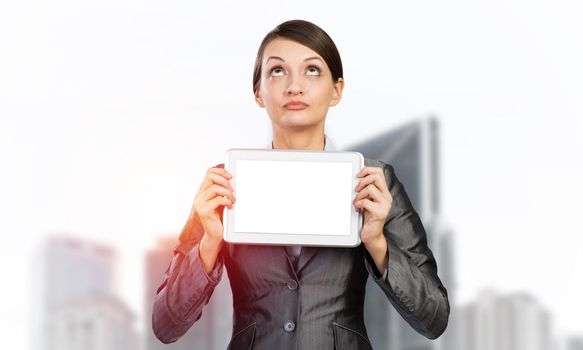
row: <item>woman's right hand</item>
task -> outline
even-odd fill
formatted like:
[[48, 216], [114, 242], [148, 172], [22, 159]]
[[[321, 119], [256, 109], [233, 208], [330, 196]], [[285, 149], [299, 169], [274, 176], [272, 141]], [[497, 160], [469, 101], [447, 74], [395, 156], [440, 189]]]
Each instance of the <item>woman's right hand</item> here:
[[210, 167], [195, 197], [194, 209], [198, 216], [204, 229], [206, 237], [215, 242], [222, 242], [223, 238], [223, 208], [226, 206], [231, 209], [235, 201], [233, 189], [228, 181], [233, 177], [230, 173], [223, 168], [219, 167]]

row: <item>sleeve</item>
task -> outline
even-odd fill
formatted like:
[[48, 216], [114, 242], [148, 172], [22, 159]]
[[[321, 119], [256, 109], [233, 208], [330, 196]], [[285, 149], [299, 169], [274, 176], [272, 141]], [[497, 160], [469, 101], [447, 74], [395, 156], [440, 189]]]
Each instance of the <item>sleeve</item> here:
[[201, 318], [203, 306], [207, 304], [216, 286], [221, 281], [224, 263], [222, 251], [218, 256], [215, 265], [209, 275], [205, 270], [200, 259], [199, 250], [200, 241], [194, 242], [190, 241], [179, 244], [174, 250], [174, 256], [165, 274], [164, 279], [157, 291], [153, 307], [152, 320], [152, 326], [154, 333], [159, 340], [166, 344], [174, 342], [184, 335], [193, 324]]
[[441, 335], [447, 327], [450, 310], [447, 291], [437, 274], [437, 264], [432, 252], [428, 246], [426, 233], [419, 216], [413, 207], [402, 184], [397, 178], [391, 165], [383, 162], [384, 174], [393, 200], [391, 209], [382, 231], [388, 243], [388, 264], [383, 275], [380, 274], [370, 253], [365, 249], [365, 265], [374, 282], [382, 289], [391, 303], [407, 323], [413, 327], [417, 332], [430, 339], [435, 339]]

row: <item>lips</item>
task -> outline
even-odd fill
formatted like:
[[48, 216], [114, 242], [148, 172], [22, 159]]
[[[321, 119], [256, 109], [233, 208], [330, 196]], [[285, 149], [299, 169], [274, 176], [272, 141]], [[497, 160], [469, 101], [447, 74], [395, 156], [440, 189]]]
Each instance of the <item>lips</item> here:
[[307, 104], [300, 101], [292, 101], [285, 104], [284, 107], [285, 108], [289, 110], [301, 110], [307, 108], [308, 106]]

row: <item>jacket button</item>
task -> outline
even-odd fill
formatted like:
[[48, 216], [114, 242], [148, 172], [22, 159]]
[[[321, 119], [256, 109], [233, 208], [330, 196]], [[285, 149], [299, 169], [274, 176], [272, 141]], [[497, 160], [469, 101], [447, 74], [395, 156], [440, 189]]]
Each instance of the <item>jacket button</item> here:
[[289, 320], [287, 321], [286, 321], [284, 325], [284, 329], [286, 332], [290, 332], [294, 331], [295, 327], [295, 323]]
[[290, 280], [287, 284], [288, 289], [291, 290], [296, 290], [298, 287], [298, 282], [294, 280]]

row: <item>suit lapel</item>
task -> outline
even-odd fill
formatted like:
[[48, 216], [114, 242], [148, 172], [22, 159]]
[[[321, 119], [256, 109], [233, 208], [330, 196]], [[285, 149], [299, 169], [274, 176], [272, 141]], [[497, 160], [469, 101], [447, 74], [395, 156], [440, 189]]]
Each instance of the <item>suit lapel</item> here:
[[295, 272], [298, 273], [309, 261], [318, 251], [320, 247], [314, 246], [302, 246], [302, 248], [296, 264], [293, 264], [294, 259], [290, 255], [286, 249], [286, 246], [280, 246], [281, 252], [282, 252]]
[[320, 248], [316, 246], [303, 246], [299, 257], [296, 269], [296, 273], [300, 273], [299, 272], [309, 261], [317, 252]]

